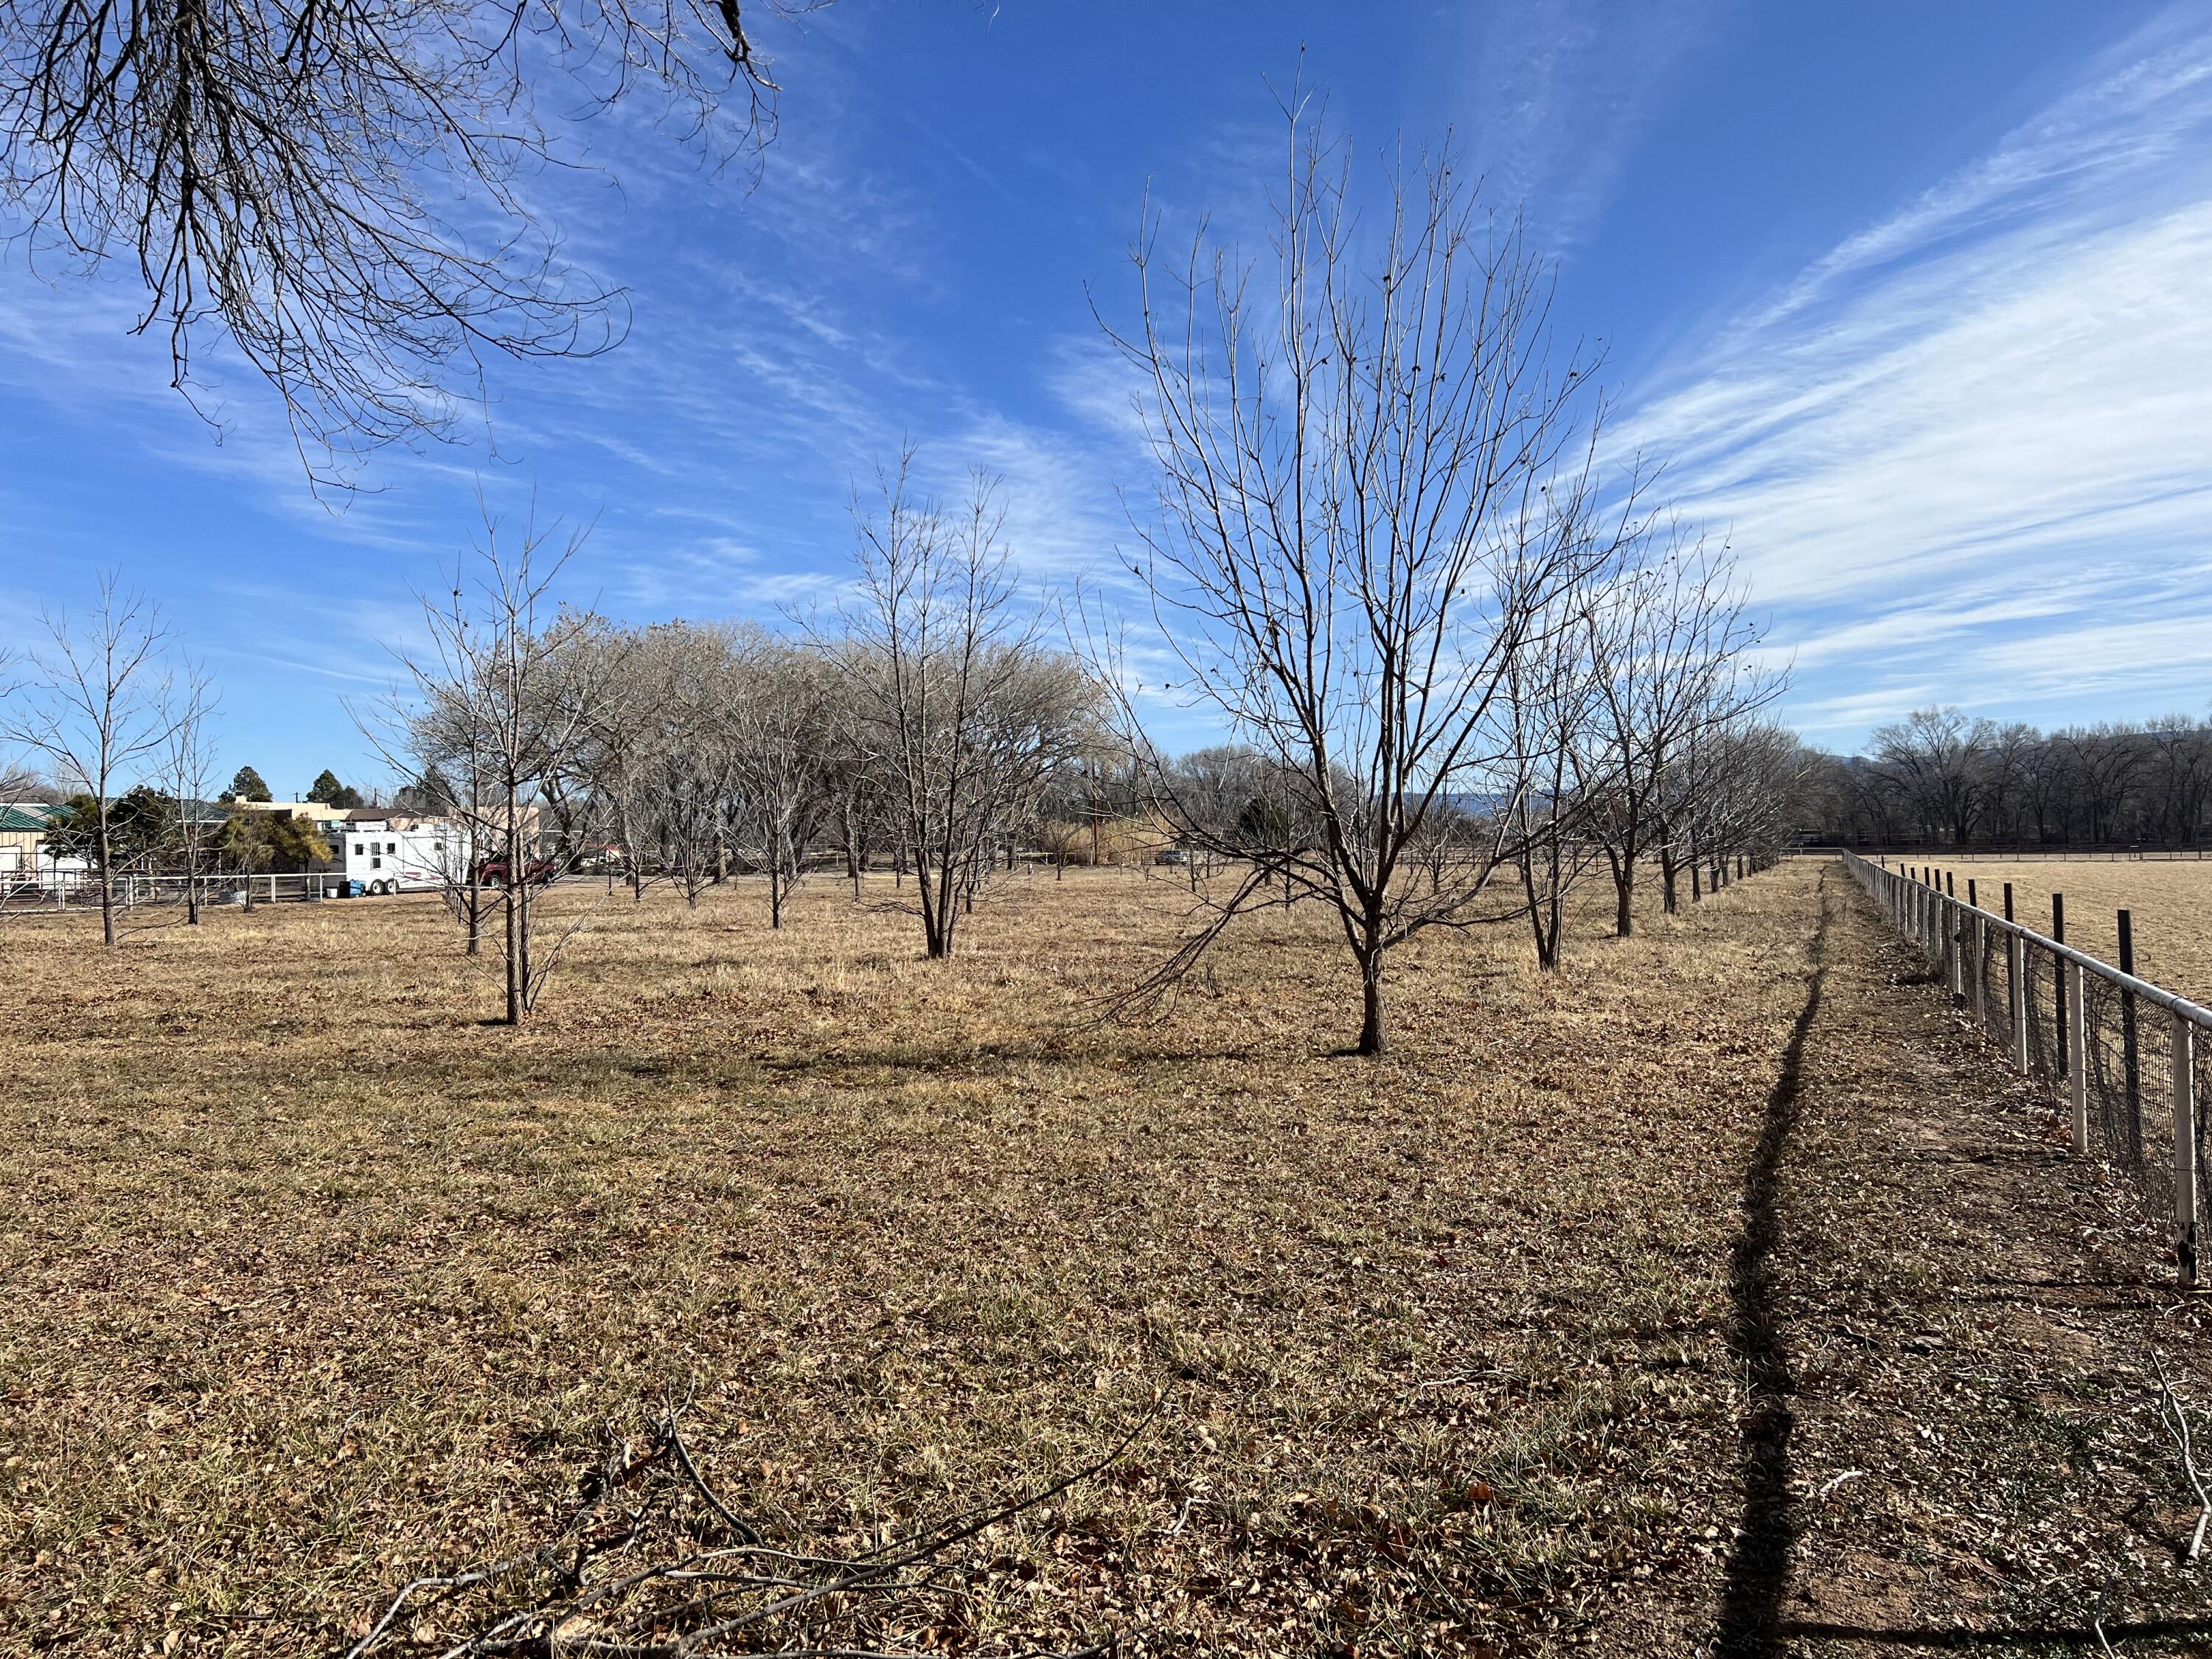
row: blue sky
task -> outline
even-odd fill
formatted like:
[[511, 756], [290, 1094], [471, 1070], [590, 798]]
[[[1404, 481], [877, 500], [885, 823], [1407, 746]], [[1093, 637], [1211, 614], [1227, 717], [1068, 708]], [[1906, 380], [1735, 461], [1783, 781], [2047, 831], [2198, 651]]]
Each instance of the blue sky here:
[[1848, 749], [1874, 724], [1932, 700], [2048, 725], [2212, 708], [2212, 9], [2114, 3], [1783, 5], [1524, 0], [1490, 6], [839, 2], [798, 25], [762, 29], [787, 93], [758, 187], [713, 173], [641, 120], [601, 118], [577, 135], [608, 173], [538, 180], [574, 259], [631, 290], [635, 321], [621, 349], [592, 362], [493, 366], [491, 410], [465, 443], [383, 453], [341, 512], [311, 493], [264, 392], [222, 366], [220, 435], [170, 394], [158, 344], [127, 338], [127, 287], [42, 283], [15, 259], [0, 272], [0, 638], [27, 639], [40, 608], [82, 603], [104, 567], [154, 593], [222, 685], [224, 765], [251, 761], [284, 793], [326, 765], [368, 781], [378, 774], [343, 706], [384, 687], [422, 589], [471, 533], [479, 487], [503, 512], [596, 521], [572, 590], [622, 617], [769, 615], [842, 579], [849, 486], [908, 434], [948, 485], [973, 463], [1002, 473], [1024, 567], [1061, 583], [1111, 563], [1146, 471], [1089, 306], [1126, 307], [1127, 247], [1146, 191], [1167, 215], [1255, 228], [1278, 149], [1273, 94], [1300, 65], [1362, 146], [1455, 132], [1501, 208], [1520, 204], [1559, 269], [1561, 329], [1606, 346], [1621, 441], [1668, 460], [1668, 494], [1731, 538], [1796, 680], [1787, 714], [1814, 741]]

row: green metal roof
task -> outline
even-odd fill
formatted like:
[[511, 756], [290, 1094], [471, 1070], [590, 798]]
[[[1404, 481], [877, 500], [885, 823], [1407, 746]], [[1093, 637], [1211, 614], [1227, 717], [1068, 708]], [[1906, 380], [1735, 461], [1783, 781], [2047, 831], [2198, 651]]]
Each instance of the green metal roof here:
[[0, 805], [0, 832], [41, 831], [46, 827], [46, 816], [52, 809], [38, 805]]

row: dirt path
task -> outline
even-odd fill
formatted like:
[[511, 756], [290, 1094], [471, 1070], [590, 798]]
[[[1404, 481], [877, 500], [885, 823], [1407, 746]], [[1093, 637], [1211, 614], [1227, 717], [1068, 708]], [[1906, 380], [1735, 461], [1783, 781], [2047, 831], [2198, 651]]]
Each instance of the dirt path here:
[[2158, 1412], [2153, 1337], [2179, 1392], [2212, 1409], [2212, 1370], [2203, 1311], [2178, 1297], [2159, 1239], [2122, 1193], [2068, 1151], [2060, 1120], [1956, 1016], [1838, 869], [1825, 881], [1815, 965], [1747, 1173], [1731, 1285], [1746, 1404], [1741, 1414], [1741, 1509], [1717, 1620], [1717, 1655], [2100, 1651], [2100, 1636], [2117, 1652], [2212, 1652], [2212, 1563], [2181, 1559], [2197, 1508]]

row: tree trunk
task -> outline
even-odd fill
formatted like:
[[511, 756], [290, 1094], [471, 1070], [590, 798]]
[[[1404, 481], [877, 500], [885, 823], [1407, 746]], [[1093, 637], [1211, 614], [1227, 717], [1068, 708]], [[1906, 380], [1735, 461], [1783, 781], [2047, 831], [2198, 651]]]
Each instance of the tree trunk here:
[[1524, 848], [1517, 860], [1540, 971], [1550, 971], [1556, 967], [1558, 888], [1556, 865], [1550, 866], [1551, 900], [1548, 905], [1540, 895], [1534, 858]]
[[1383, 952], [1377, 947], [1371, 947], [1360, 960], [1362, 988], [1362, 1022], [1355, 1052], [1363, 1056], [1376, 1056], [1384, 1053], [1386, 1045], [1382, 981]]
[[104, 945], [112, 950], [118, 944], [118, 936], [114, 913], [110, 834], [107, 820], [108, 805], [104, 793], [98, 801], [100, 818], [97, 832], [97, 842], [100, 869], [100, 885]]
[[532, 886], [526, 878], [514, 885], [519, 927], [519, 951], [516, 979], [520, 990], [521, 1008], [524, 1013], [530, 1012], [534, 1000], [532, 960], [532, 924], [531, 913], [533, 902]]
[[503, 885], [505, 953], [506, 1024], [518, 1026], [523, 1018], [522, 985], [520, 975], [522, 921], [517, 901], [523, 884], [517, 878], [520, 870], [519, 828], [514, 791], [510, 789], [506, 795], [507, 817], [501, 839], [506, 862]]
[[782, 891], [781, 878], [781, 858], [771, 851], [769, 872], [772, 930], [781, 928], [782, 917]]

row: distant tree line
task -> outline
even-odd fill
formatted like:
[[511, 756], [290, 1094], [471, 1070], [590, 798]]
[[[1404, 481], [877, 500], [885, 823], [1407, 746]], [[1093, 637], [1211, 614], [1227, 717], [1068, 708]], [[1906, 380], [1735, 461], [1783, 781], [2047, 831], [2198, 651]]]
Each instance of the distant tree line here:
[[2028, 724], [1967, 717], [1954, 707], [1921, 708], [1875, 732], [1864, 755], [1825, 757], [1803, 814], [1808, 832], [1853, 844], [2077, 848], [2119, 846], [2199, 847], [2212, 840], [2212, 722], [2180, 714], [2139, 723], [2107, 722], [2045, 732]]

